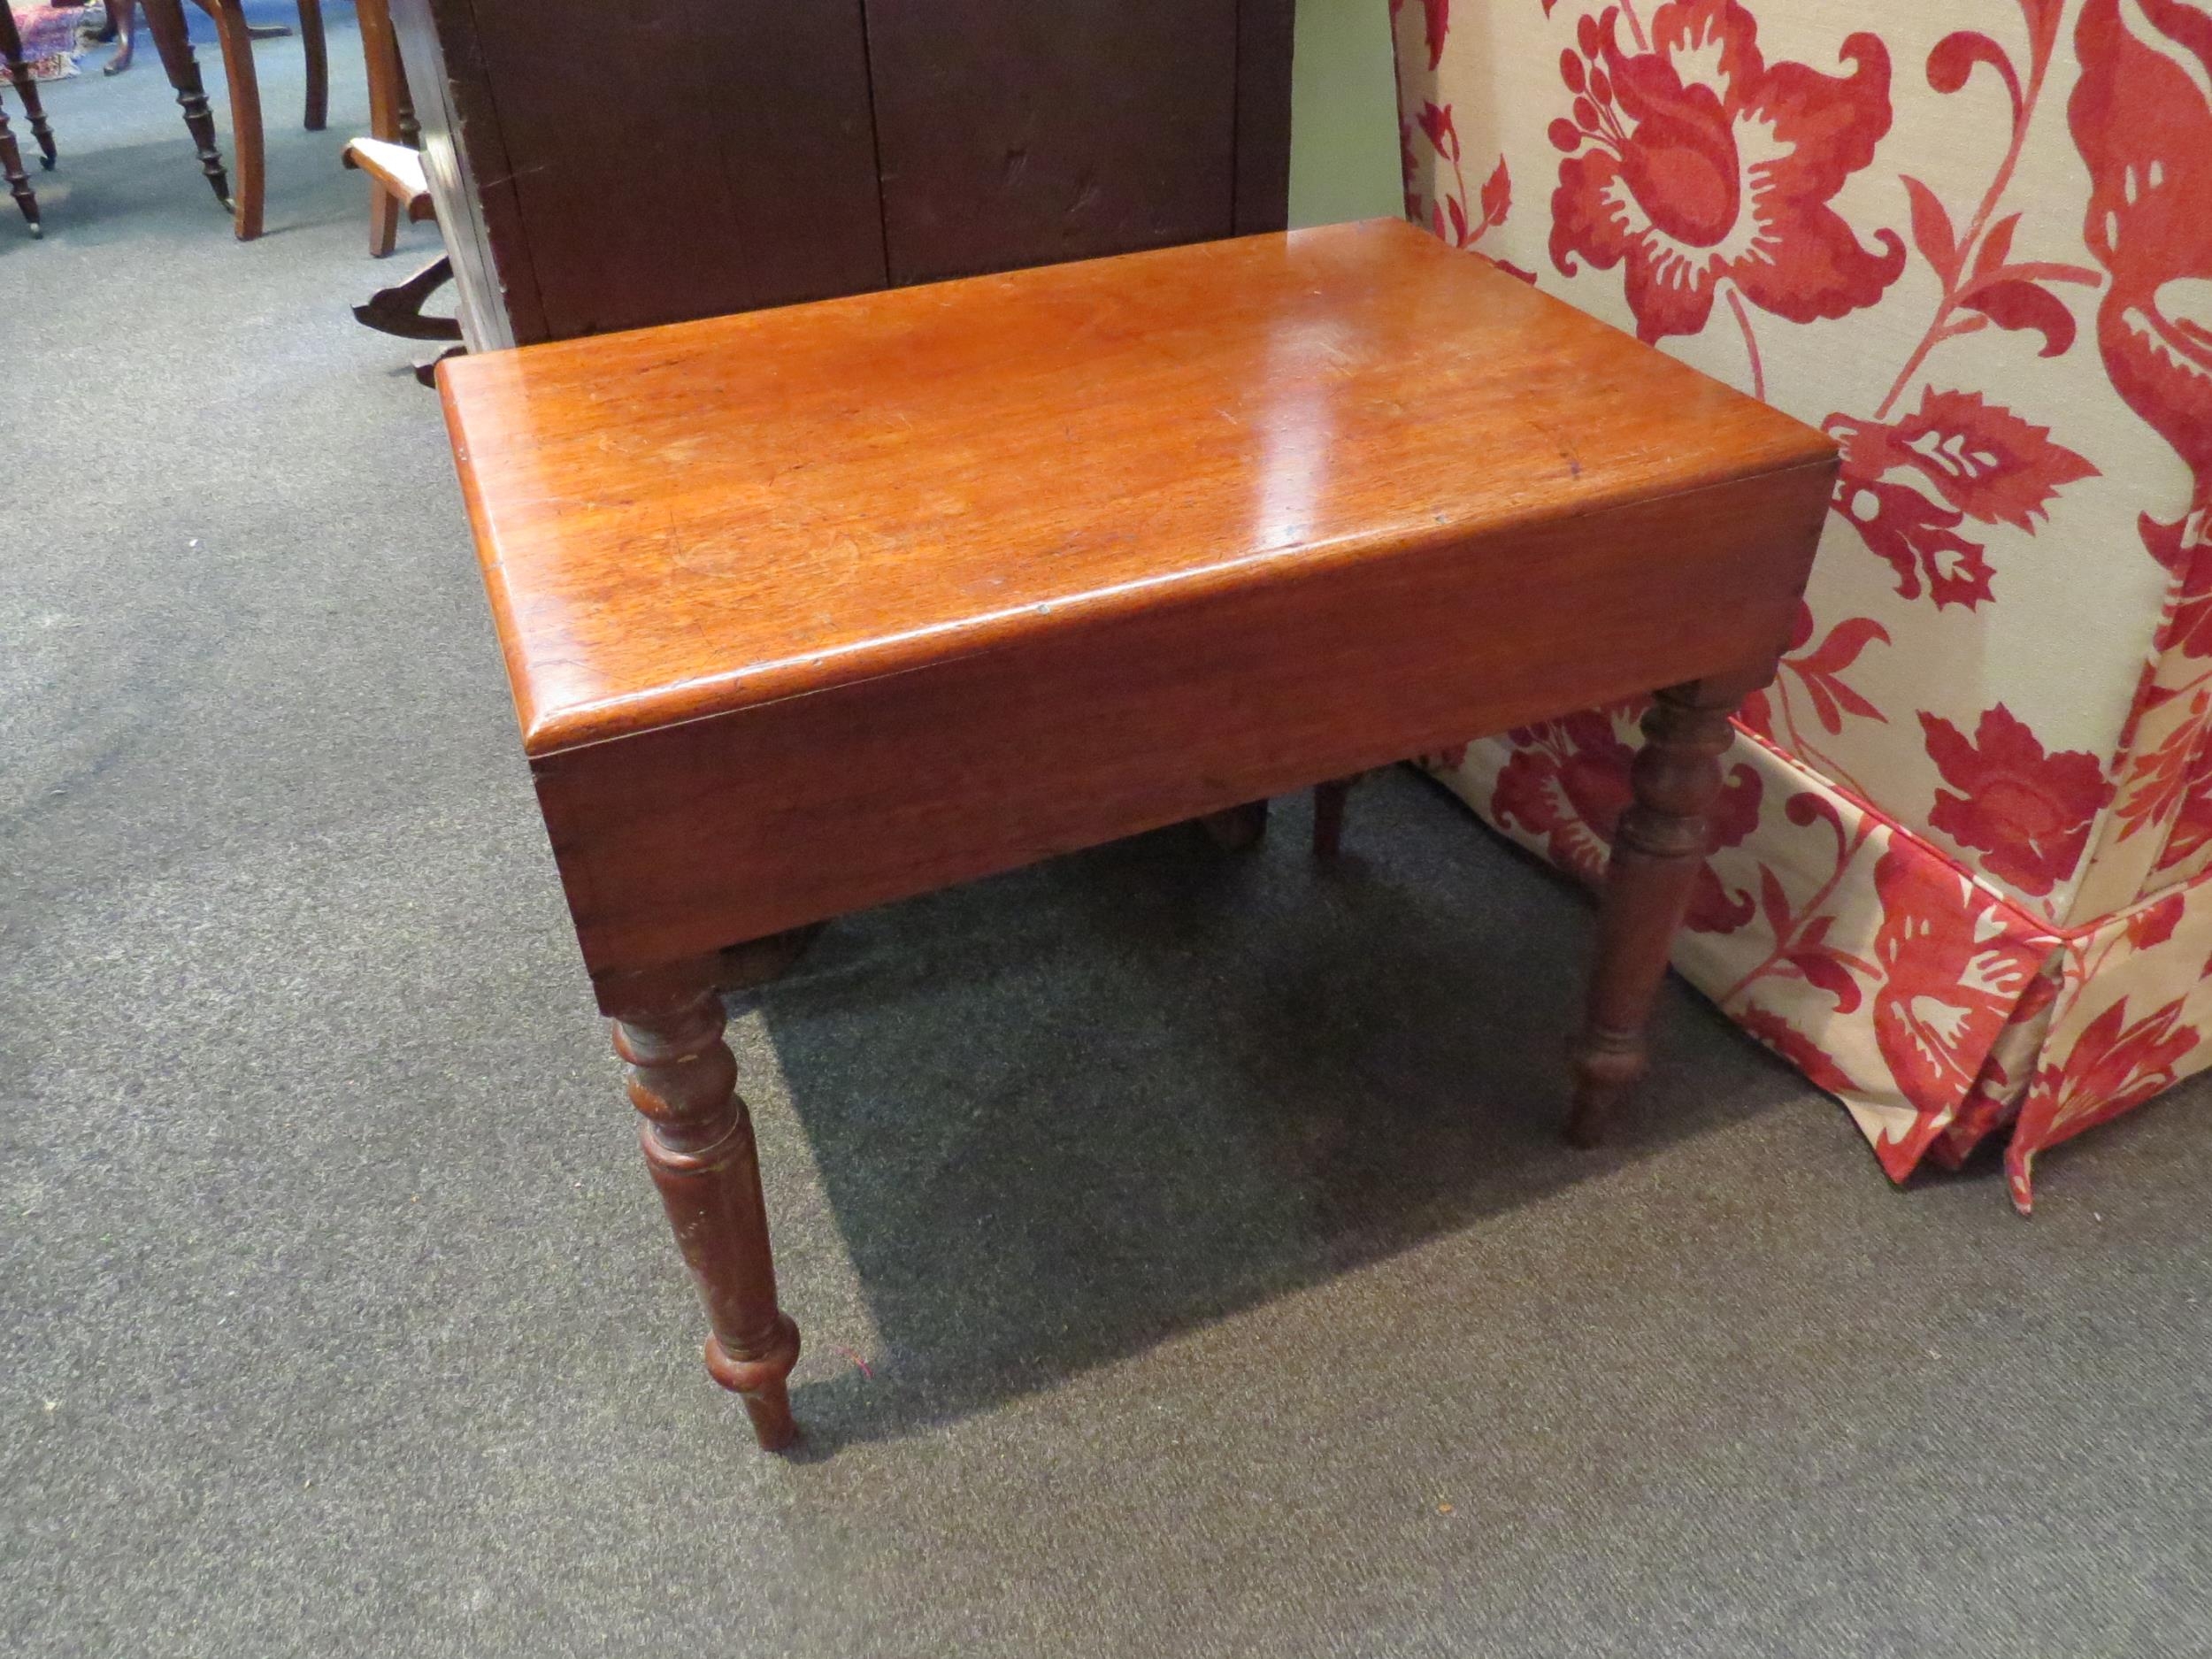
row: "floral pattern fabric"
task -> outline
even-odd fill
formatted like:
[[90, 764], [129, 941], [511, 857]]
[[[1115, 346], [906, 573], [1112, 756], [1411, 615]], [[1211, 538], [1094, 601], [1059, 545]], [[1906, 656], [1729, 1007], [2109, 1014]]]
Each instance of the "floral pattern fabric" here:
[[[2202, 981], [2212, 929], [2212, 0], [1984, 0], [1844, 8], [1736, 0], [1394, 0], [1408, 213], [1442, 237], [1827, 430], [1844, 457], [1826, 537], [1777, 681], [1743, 709], [1707, 868], [1677, 960], [1735, 1018], [1850, 1104], [1893, 1175], [2003, 1134], [2021, 1206], [2035, 1152], [2212, 1063]], [[1624, 798], [1633, 710], [1613, 708], [1472, 744], [1444, 774], [1494, 825], [1580, 876], [1595, 877]]]

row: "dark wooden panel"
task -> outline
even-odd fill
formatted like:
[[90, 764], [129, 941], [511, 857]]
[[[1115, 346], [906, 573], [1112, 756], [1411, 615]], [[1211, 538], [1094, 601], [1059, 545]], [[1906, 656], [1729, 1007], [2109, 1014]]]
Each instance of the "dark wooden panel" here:
[[1291, 108], [1295, 0], [1239, 0], [1235, 126], [1234, 229], [1239, 235], [1279, 230], [1287, 226], [1291, 134]]
[[885, 282], [860, 0], [634, 0], [621, 6], [546, 5], [521, 0], [435, 0], [472, 12], [479, 71], [496, 114], [542, 311], [543, 337], [564, 338], [868, 289]]
[[548, 338], [498, 120], [478, 52], [472, 0], [391, 0], [390, 11], [421, 131], [425, 165], [442, 237], [453, 262], [465, 333], [472, 349], [488, 349]]
[[892, 281], [907, 283], [1225, 236], [1235, 229], [1238, 0], [865, 0], [882, 180], [884, 227]]

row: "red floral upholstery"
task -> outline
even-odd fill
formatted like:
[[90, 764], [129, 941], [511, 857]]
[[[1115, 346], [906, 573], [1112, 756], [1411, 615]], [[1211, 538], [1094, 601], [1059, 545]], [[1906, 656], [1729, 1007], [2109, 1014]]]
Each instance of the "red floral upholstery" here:
[[[1831, 432], [1845, 456], [1825, 544], [1777, 684], [1743, 710], [1710, 864], [1677, 960], [1739, 1022], [1846, 1100], [1893, 1176], [2004, 1133], [2015, 1201], [2027, 1207], [2033, 1155], [2212, 1060], [2212, 0], [1877, 0], [1851, 12], [1758, 0], [1394, 0], [1409, 212], [1436, 233]], [[1521, 730], [1441, 759], [1442, 774], [1497, 827], [1584, 877], [1595, 877], [1624, 798], [1632, 708]]]

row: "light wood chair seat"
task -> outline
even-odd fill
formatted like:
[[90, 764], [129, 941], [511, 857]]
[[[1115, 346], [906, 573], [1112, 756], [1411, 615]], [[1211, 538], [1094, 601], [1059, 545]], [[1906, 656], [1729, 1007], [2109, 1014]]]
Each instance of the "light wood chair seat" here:
[[410, 222], [426, 222], [435, 217], [420, 151], [400, 143], [368, 137], [356, 137], [348, 142], [342, 155], [344, 165], [361, 171], [395, 200]]

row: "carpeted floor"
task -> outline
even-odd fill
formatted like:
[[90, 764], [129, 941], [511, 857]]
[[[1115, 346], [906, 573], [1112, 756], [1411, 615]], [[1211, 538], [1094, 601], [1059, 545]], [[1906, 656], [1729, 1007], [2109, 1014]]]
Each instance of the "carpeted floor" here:
[[[1258, 857], [1227, 859], [1167, 833], [849, 921], [735, 1024], [792, 1307], [808, 1333], [795, 1392], [808, 1450], [764, 1459], [695, 1363], [700, 1322], [641, 1168], [534, 814], [433, 397], [344, 309], [373, 285], [359, 183], [334, 158], [364, 117], [355, 36], [334, 8], [332, 133], [299, 133], [297, 44], [266, 42], [271, 235], [231, 242], [155, 65], [50, 89], [64, 169], [40, 176], [47, 242], [0, 221], [0, 447], [11, 509], [0, 580], [0, 1653], [27, 1655], [2200, 1655], [2212, 1653], [2212, 1123], [2198, 1086], [2048, 1158], [2032, 1223], [2013, 1217], [1993, 1171], [1892, 1191], [1842, 1112], [1678, 990], [1642, 1130], [1594, 1157], [1559, 1146], [1556, 1056], [1587, 935], [1586, 904], [1410, 776], [1363, 793], [1341, 869], [1309, 867], [1295, 802]], [[77, 319], [27, 346], [7, 333], [21, 315]]]

